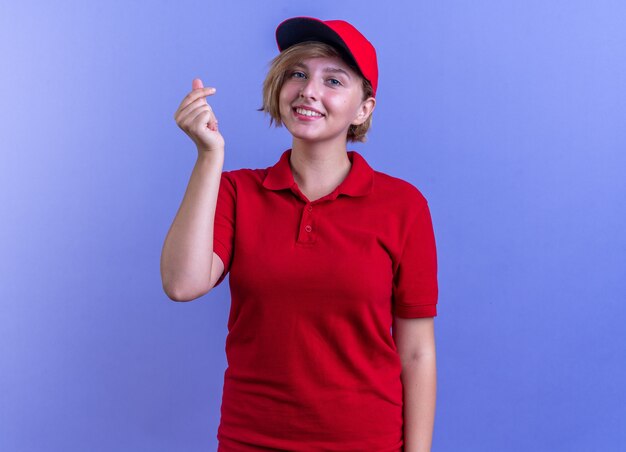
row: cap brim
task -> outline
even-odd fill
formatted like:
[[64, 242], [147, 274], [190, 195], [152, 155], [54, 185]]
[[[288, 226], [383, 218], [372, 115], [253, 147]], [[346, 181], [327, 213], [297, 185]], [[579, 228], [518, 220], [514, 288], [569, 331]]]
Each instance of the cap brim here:
[[284, 21], [276, 28], [276, 40], [279, 50], [282, 51], [295, 44], [308, 41], [319, 41], [330, 45], [337, 49], [343, 57], [353, 65], [358, 68], [358, 64], [350, 51], [340, 36], [335, 31], [318, 19], [306, 17], [296, 17]]

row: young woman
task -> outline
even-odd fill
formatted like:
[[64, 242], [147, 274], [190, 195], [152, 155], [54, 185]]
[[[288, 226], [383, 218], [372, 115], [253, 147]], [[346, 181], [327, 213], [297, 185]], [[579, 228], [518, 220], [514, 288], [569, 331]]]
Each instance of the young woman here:
[[196, 78], [175, 114], [176, 123], [197, 144], [198, 156], [185, 196], [164, 243], [161, 264], [164, 291], [174, 301], [189, 301], [207, 293], [230, 273], [231, 306], [226, 343], [227, 360], [218, 437], [220, 451], [296, 450], [301, 451], [430, 451], [436, 398], [436, 375], [434, 327], [438, 291], [436, 249], [428, 203], [419, 190], [410, 183], [372, 169], [361, 154], [347, 149], [348, 141], [364, 141], [375, 108], [378, 72], [375, 48], [356, 28], [344, 21], [324, 21], [303, 16], [282, 21], [275, 33], [280, 54], [273, 60], [263, 88], [263, 107], [277, 126], [284, 125], [292, 135], [292, 145], [271, 168], [223, 171], [224, 143], [215, 115], [205, 99], [216, 92]]

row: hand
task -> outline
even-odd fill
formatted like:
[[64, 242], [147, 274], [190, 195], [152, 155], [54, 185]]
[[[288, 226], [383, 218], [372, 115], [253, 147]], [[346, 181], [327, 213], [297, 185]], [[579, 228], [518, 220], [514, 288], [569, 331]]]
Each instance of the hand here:
[[192, 90], [182, 101], [174, 116], [176, 123], [194, 142], [200, 151], [210, 151], [224, 148], [224, 139], [218, 129], [218, 122], [212, 109], [206, 101], [206, 97], [214, 94], [216, 90], [212, 87], [203, 87], [202, 79], [194, 79], [192, 82]]

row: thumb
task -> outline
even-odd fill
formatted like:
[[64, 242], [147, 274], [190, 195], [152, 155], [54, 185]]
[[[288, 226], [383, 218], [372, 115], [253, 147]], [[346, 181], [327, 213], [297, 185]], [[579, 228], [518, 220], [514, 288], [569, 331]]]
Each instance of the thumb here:
[[197, 78], [195, 78], [192, 82], [192, 90], [203, 88], [203, 84], [201, 79]]

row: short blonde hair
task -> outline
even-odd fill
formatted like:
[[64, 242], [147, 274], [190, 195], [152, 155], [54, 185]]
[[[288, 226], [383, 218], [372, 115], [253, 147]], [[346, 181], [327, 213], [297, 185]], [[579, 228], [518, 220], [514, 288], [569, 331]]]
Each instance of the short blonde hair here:
[[[263, 106], [257, 110], [270, 114], [270, 126], [274, 123], [278, 127], [282, 126], [279, 107], [279, 96], [289, 70], [295, 65], [309, 58], [342, 56], [335, 48], [325, 43], [314, 41], [309, 41], [294, 45], [284, 50], [271, 61], [269, 70], [263, 84]], [[372, 114], [370, 114], [367, 120], [359, 125], [351, 125], [348, 130], [347, 141], [356, 142], [365, 142], [367, 132], [371, 126]], [[344, 59], [344, 60], [362, 79], [363, 100], [372, 96], [373, 92], [371, 84], [361, 74], [358, 68]]]

